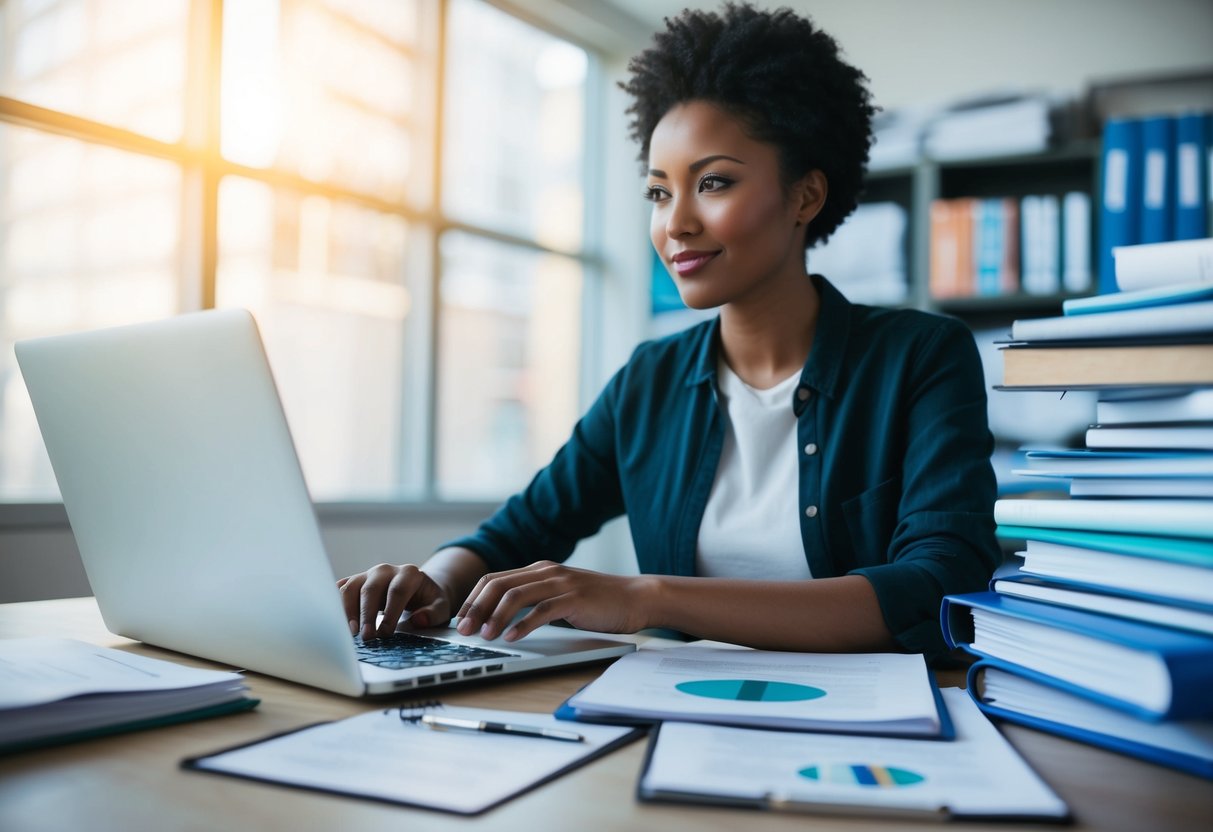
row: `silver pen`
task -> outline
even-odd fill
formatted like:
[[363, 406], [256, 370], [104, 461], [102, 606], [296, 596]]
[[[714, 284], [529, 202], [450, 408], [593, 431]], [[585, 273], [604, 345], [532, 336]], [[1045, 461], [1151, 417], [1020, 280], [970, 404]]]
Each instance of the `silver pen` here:
[[429, 728], [443, 730], [447, 729], [506, 734], [571, 742], [584, 742], [586, 737], [575, 732], [557, 729], [469, 719], [464, 719], [426, 714], [420, 720], [422, 724]]

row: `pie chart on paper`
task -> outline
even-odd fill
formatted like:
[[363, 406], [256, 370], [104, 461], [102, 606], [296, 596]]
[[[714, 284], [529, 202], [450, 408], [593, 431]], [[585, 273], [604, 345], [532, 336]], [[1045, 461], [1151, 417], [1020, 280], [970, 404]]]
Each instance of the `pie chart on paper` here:
[[823, 689], [807, 685], [785, 682], [747, 679], [721, 680], [695, 680], [678, 683], [674, 687], [682, 693], [700, 697], [723, 700], [755, 702], [789, 702], [813, 700], [824, 696], [828, 693]]
[[851, 785], [870, 788], [894, 788], [910, 786], [922, 782], [926, 779], [923, 775], [906, 769], [868, 764], [834, 764], [827, 766], [811, 766], [799, 771], [801, 776], [814, 781], [836, 785]]

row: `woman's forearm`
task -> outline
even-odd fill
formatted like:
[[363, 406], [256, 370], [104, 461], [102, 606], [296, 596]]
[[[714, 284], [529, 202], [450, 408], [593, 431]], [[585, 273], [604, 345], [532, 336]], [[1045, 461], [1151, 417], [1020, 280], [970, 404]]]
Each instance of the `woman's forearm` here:
[[766, 649], [823, 652], [896, 651], [898, 647], [886, 626], [874, 590], [866, 578], [856, 575], [805, 581], [769, 581], [643, 575], [649, 626], [671, 628], [697, 637]]

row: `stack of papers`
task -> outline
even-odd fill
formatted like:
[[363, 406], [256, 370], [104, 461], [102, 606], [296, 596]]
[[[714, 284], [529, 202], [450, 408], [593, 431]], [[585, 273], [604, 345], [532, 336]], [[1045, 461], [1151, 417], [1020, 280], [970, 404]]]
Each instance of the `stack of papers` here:
[[938, 692], [921, 654], [823, 654], [767, 651], [693, 645], [662, 650], [642, 650], [623, 657], [568, 701], [572, 718], [586, 720], [617, 719], [674, 720], [784, 729], [937, 738], [951, 733], [938, 700]]
[[99, 647], [71, 639], [31, 638], [0, 640], [0, 753], [236, 712], [255, 707], [259, 700], [246, 697], [243, 679], [236, 673], [195, 669], [110, 648]]

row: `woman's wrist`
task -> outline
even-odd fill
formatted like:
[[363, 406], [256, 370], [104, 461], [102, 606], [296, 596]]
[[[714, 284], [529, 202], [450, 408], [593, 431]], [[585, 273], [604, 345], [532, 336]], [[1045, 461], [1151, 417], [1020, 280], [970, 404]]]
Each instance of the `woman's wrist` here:
[[664, 596], [665, 592], [665, 580], [663, 576], [645, 574], [630, 578], [629, 595], [634, 599], [633, 608], [636, 612], [634, 626], [630, 628], [632, 633], [643, 629], [656, 628], [666, 626], [664, 620], [666, 613]]
[[473, 551], [458, 547], [451, 547], [437, 551], [421, 568], [440, 589], [450, 605], [452, 617], [457, 612], [467, 596], [480, 578], [488, 571], [483, 559]]

